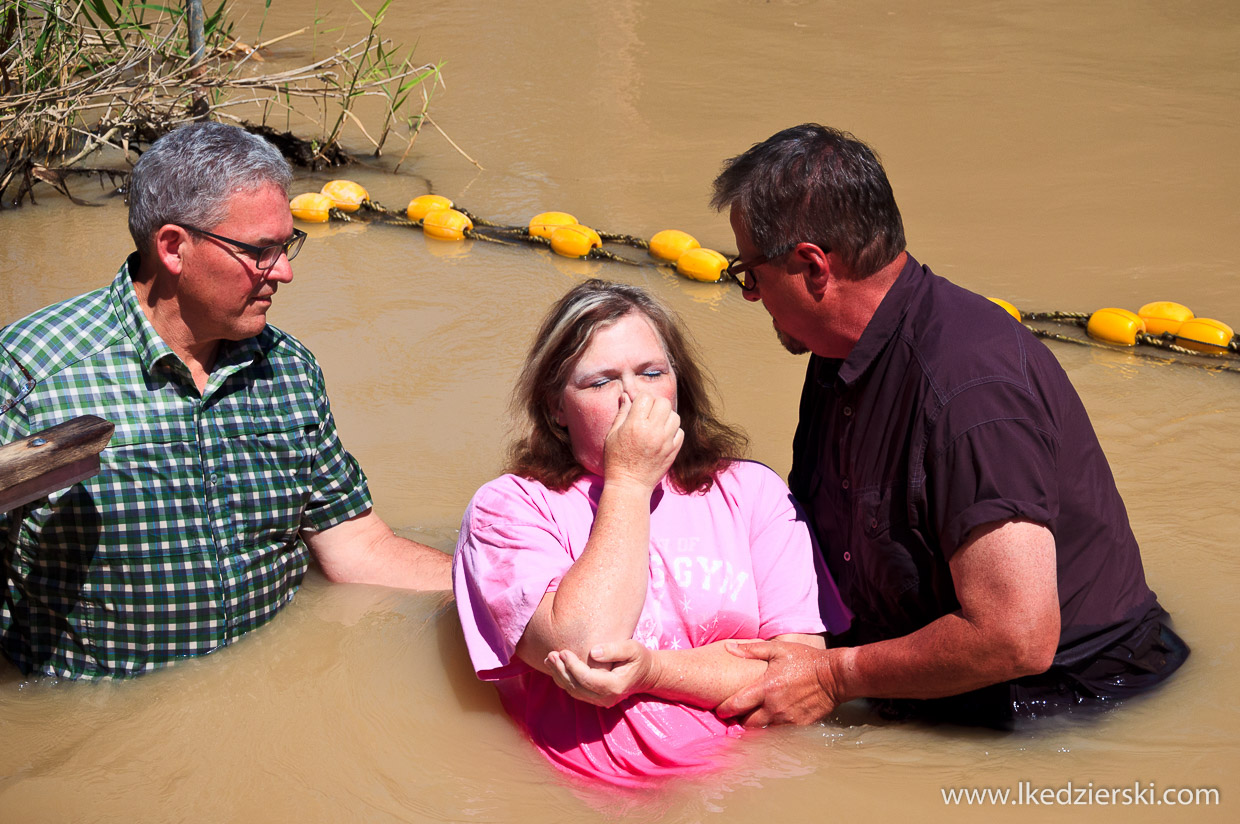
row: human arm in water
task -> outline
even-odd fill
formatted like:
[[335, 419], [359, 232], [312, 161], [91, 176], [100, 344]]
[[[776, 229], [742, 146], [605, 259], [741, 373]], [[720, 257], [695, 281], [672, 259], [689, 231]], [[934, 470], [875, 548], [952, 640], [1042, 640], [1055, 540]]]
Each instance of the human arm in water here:
[[[761, 659], [745, 659], [729, 654], [725, 646], [734, 641], [719, 641], [702, 647], [680, 650], [650, 650], [634, 639], [601, 644], [592, 649], [588, 660], [583, 660], [569, 650], [549, 652], [546, 662], [556, 683], [576, 699], [607, 708], [634, 694], [645, 694], [712, 710], [739, 689], [761, 677], [769, 664]], [[803, 646], [808, 650], [824, 650], [825, 642], [820, 635], [786, 634], [773, 639], [791, 646]]]
[[367, 583], [417, 590], [451, 590], [451, 556], [428, 546], [395, 535], [392, 529], [371, 509], [355, 517], [318, 532], [304, 531], [303, 537], [329, 580], [336, 582]]
[[739, 657], [764, 661], [770, 665], [758, 681], [743, 688], [718, 707], [720, 717], [742, 716], [747, 727], [777, 723], [812, 724], [844, 702], [858, 698], [939, 698], [1046, 671], [1052, 661], [1059, 641], [1060, 621], [1054, 537], [1044, 525], [1013, 519], [978, 526], [948, 562], [961, 608], [906, 636], [856, 647], [818, 650], [775, 642], [730, 645], [729, 650]]
[[604, 444], [604, 484], [590, 536], [579, 557], [565, 573], [556, 590], [545, 594], [532, 616], [516, 648], [517, 656], [534, 668], [550, 673], [546, 660], [552, 650], [571, 650], [581, 658], [599, 643], [632, 636], [643, 607], [649, 578], [650, 502], [655, 487], [670, 468], [683, 440], [678, 417], [668, 400], [643, 394], [632, 400], [625, 393]]

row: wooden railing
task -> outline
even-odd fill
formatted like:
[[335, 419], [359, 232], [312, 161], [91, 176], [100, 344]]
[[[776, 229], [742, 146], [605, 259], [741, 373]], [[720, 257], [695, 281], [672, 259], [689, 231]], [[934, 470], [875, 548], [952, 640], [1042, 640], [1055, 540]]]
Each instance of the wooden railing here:
[[115, 425], [99, 417], [87, 415], [79, 417], [0, 447], [0, 513], [16, 508], [95, 475], [100, 470], [100, 455], [112, 436]]

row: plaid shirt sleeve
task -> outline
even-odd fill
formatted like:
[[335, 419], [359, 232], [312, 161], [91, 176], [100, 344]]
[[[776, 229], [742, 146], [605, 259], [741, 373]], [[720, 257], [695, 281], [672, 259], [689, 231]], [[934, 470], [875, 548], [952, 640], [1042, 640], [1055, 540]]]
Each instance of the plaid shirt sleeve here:
[[[0, 446], [22, 438], [29, 434], [28, 426], [20, 401], [30, 386], [28, 379], [17, 362], [4, 349], [0, 348]], [[0, 553], [4, 552], [11, 539], [9, 535], [10, 520], [8, 512], [0, 512]]]
[[311, 382], [316, 386], [319, 422], [312, 447], [313, 457], [311, 470], [312, 490], [302, 516], [302, 528], [314, 531], [321, 531], [364, 513], [372, 507], [366, 478], [358, 462], [345, 450], [339, 440], [321, 372], [315, 363]]

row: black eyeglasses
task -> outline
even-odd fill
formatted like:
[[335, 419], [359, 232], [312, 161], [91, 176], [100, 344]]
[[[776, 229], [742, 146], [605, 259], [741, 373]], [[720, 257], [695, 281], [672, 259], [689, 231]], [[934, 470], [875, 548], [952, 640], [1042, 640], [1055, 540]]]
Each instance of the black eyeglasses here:
[[[740, 287], [746, 293], [751, 292], [757, 288], [757, 282], [751, 273], [754, 269], [788, 253], [797, 247], [800, 242], [793, 242], [779, 249], [771, 255], [760, 255], [748, 261], [742, 261], [739, 254], [730, 261], [725, 271]], [[830, 251], [824, 248], [824, 252]]]
[[292, 237], [285, 242], [260, 247], [206, 231], [186, 224], [175, 224], [184, 229], [218, 240], [232, 244], [251, 255], [255, 258], [257, 269], [263, 273], [273, 268], [283, 253], [291, 261], [299, 252], [307, 236], [305, 232], [299, 229], [294, 229]]
[[[10, 361], [21, 371], [24, 380], [16, 386], [11, 397], [7, 400], [0, 402], [0, 414], [4, 414], [23, 400], [35, 386], [35, 381], [23, 364], [9, 356]], [[7, 356], [7, 351], [0, 349]]]

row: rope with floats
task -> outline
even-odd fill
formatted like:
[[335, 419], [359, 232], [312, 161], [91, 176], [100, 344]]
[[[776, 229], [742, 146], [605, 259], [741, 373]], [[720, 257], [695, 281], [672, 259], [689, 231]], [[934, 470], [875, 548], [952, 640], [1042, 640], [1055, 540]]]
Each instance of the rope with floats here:
[[[1040, 338], [1107, 348], [1124, 347], [1139, 355], [1173, 363], [1197, 366], [1217, 371], [1240, 372], [1240, 338], [1229, 325], [1214, 319], [1196, 317], [1188, 307], [1171, 301], [1157, 301], [1145, 304], [1137, 312], [1115, 307], [1106, 307], [1091, 313], [1067, 312], [1021, 312], [1009, 302], [996, 298], [989, 298]], [[1083, 338], [1064, 334], [1042, 327], [1046, 323], [1083, 329], [1088, 337]], [[1166, 357], [1162, 351], [1184, 356], [1179, 358]]]
[[[729, 260], [720, 252], [702, 247], [691, 235], [676, 229], [661, 230], [648, 240], [627, 234], [601, 232], [579, 223], [570, 213], [551, 211], [534, 216], [526, 226], [506, 226], [481, 218], [443, 196], [427, 194], [415, 197], [401, 213], [372, 200], [364, 188], [349, 180], [333, 180], [324, 185], [320, 192], [296, 195], [289, 204], [294, 218], [308, 223], [324, 223], [328, 221], [378, 223], [421, 229], [426, 236], [443, 241], [477, 240], [508, 245], [530, 244], [546, 247], [563, 257], [610, 261], [633, 266], [672, 266], [681, 275], [698, 282], [721, 283]], [[1197, 317], [1186, 306], [1168, 301], [1149, 302], [1136, 312], [1110, 306], [1091, 313], [1050, 311], [1023, 313], [1005, 299], [989, 298], [1041, 339], [1109, 348], [1124, 347], [1137, 354], [1167, 362], [1240, 373], [1240, 338], [1229, 325], [1214, 319]], [[605, 249], [603, 243], [622, 245], [647, 252], [649, 256], [639, 260]], [[1083, 329], [1088, 337], [1075, 336], [1044, 327], [1048, 324]]]
[[[321, 223], [331, 220], [346, 222], [376, 222], [421, 229], [426, 236], [443, 241], [478, 240], [513, 245], [524, 243], [548, 247], [555, 253], [568, 258], [610, 261], [634, 266], [653, 265], [673, 266], [680, 275], [699, 282], [716, 283], [722, 279], [728, 262], [724, 255], [714, 250], [703, 248], [697, 240], [683, 231], [671, 229], [658, 232], [649, 240], [626, 234], [601, 232], [582, 224], [571, 214], [554, 211], [538, 214], [525, 226], [506, 226], [483, 219], [440, 195], [424, 195], [414, 198], [402, 214], [371, 199], [365, 189], [352, 181], [336, 180], [325, 184], [321, 192], [299, 194], [289, 204], [294, 217], [304, 222]], [[647, 252], [649, 257], [640, 260], [625, 256], [604, 247], [604, 243], [619, 244]]]

